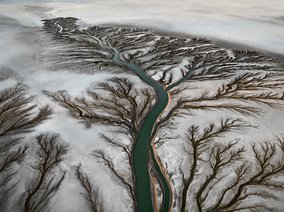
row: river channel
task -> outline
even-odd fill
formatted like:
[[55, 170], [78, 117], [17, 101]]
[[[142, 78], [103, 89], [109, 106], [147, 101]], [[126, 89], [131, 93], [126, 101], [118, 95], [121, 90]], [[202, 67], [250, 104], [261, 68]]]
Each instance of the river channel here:
[[[113, 55], [114, 55], [112, 59], [115, 63], [125, 66], [136, 74], [138, 77], [155, 90], [156, 98], [156, 102], [152, 109], [147, 115], [144, 120], [142, 125], [138, 132], [138, 137], [134, 144], [132, 153], [133, 161], [133, 168], [135, 176], [135, 192], [137, 204], [137, 212], [150, 212], [154, 210], [153, 208], [151, 190], [151, 182], [148, 169], [149, 161], [152, 161], [154, 169], [162, 188], [163, 192], [163, 205], [160, 211], [166, 212], [170, 210], [171, 198], [171, 194], [169, 186], [167, 181], [155, 157], [155, 153], [152, 147], [151, 142], [153, 127], [159, 116], [167, 106], [169, 100], [169, 96], [165, 88], [158, 83], [150, 77], [137, 65], [131, 61], [127, 62], [120, 59], [119, 56], [119, 50], [111, 45], [109, 42], [100, 40], [100, 39], [95, 37], [101, 47], [112, 49]], [[151, 157], [151, 160], [148, 158]]]

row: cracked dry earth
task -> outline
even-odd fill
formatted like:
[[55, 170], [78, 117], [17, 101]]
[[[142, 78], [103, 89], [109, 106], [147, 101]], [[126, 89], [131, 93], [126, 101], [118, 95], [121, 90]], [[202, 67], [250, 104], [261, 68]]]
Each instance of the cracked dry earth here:
[[41, 70], [30, 72], [30, 78], [19, 79], [13, 75], [0, 76], [0, 211], [20, 211], [31, 212], [54, 211], [191, 211], [282, 211], [284, 207], [284, 138], [283, 134], [284, 74], [281, 62], [261, 52], [223, 48], [206, 39], [169, 36], [160, 36], [150, 29], [108, 26], [80, 26], [74, 17], [45, 19], [40, 33], [39, 56], [35, 58], [41, 62]]

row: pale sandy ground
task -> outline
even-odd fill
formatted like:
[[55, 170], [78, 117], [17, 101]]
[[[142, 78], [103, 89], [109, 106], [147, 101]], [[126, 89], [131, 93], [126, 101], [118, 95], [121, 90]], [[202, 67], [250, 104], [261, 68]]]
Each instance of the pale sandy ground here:
[[[245, 46], [266, 51], [279, 56], [284, 55], [284, 0], [276, 0], [272, 1], [266, 0], [241, 0], [237, 1], [229, 0], [212, 1], [184, 0], [171, 1], [167, 0], [162, 1], [154, 0], [134, 1], [128, 0], [85, 1], [81, 4], [74, 2], [65, 3], [61, 2], [38, 3], [29, 1], [18, 1], [19, 3], [10, 4], [8, 0], [0, 1], [0, 77], [10, 78], [0, 82], [0, 89], [13, 85], [18, 81], [28, 85], [30, 93], [37, 96], [36, 101], [40, 106], [49, 103], [55, 110], [55, 117], [39, 127], [37, 132], [46, 130], [61, 133], [63, 139], [70, 144], [69, 160], [62, 165], [71, 173], [74, 165], [82, 161], [97, 172], [93, 176], [98, 185], [104, 185], [104, 197], [111, 197], [113, 201], [120, 202], [116, 209], [120, 209], [127, 205], [127, 199], [125, 192], [121, 192], [121, 187], [106, 174], [106, 169], [92, 160], [86, 153], [95, 144], [98, 148], [104, 146], [97, 137], [98, 132], [106, 132], [107, 128], [95, 127], [92, 131], [86, 129], [69, 116], [66, 110], [58, 107], [47, 98], [41, 95], [41, 89], [53, 91], [63, 89], [67, 90], [74, 96], [80, 95], [91, 83], [110, 77], [99, 74], [93, 79], [89, 75], [66, 72], [50, 72], [44, 69], [37, 57], [39, 49], [41, 19], [59, 16], [73, 16], [81, 18], [84, 23], [95, 24], [136, 25], [158, 28], [160, 33], [171, 33], [186, 34], [211, 38], [221, 44], [236, 47]], [[83, 205], [78, 204], [79, 193], [73, 193], [77, 185], [70, 174], [64, 186], [64, 192], [60, 193], [54, 201], [55, 208], [67, 211], [79, 211]], [[283, 111], [266, 111], [265, 115], [256, 120], [252, 120], [252, 124], [259, 124], [264, 131], [276, 135], [281, 134], [283, 127]], [[171, 157], [175, 149], [165, 145], [163, 150]], [[64, 195], [66, 191], [74, 194]], [[62, 201], [69, 204], [62, 205]], [[264, 134], [256, 134], [260, 137]], [[165, 156], [165, 162], [169, 159]], [[111, 209], [111, 203], [107, 203]], [[4, 17], [11, 17], [11, 20]]]

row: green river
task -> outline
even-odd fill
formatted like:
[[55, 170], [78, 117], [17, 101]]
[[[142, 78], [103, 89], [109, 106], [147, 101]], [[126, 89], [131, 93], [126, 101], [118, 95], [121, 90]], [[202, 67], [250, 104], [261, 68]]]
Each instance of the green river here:
[[155, 159], [153, 150], [151, 144], [151, 140], [152, 130], [155, 123], [159, 116], [167, 106], [169, 99], [168, 93], [163, 86], [162, 86], [146, 74], [141, 68], [131, 61], [129, 62], [122, 61], [119, 57], [119, 52], [116, 48], [111, 46], [107, 41], [106, 44], [99, 39], [95, 37], [99, 44], [103, 47], [112, 49], [113, 53], [114, 53], [113, 60], [116, 63], [127, 67], [131, 70], [138, 76], [146, 83], [154, 89], [156, 94], [156, 103], [152, 109], [147, 115], [144, 120], [141, 128], [139, 129], [138, 136], [133, 148], [133, 166], [135, 177], [135, 192], [137, 203], [137, 211], [142, 212], [150, 212], [154, 210], [152, 205], [151, 184], [150, 178], [148, 170], [149, 156], [151, 157], [151, 161], [153, 161], [153, 166], [163, 190], [164, 200], [164, 204], [160, 210], [161, 211], [166, 212], [170, 210], [171, 199], [171, 195], [169, 186], [166, 179], [161, 170], [156, 160]]

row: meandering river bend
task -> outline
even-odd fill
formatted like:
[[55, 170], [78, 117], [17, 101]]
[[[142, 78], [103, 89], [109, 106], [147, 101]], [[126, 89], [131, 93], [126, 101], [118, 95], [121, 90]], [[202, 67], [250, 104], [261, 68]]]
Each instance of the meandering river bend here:
[[[152, 109], [147, 115], [144, 120], [142, 126], [139, 130], [137, 139], [133, 147], [133, 166], [135, 177], [135, 192], [137, 203], [137, 210], [140, 212], [150, 212], [154, 210], [153, 208], [151, 190], [151, 183], [148, 169], [148, 165], [149, 161], [151, 161], [163, 190], [163, 203], [162, 207], [160, 211], [166, 212], [170, 210], [171, 206], [171, 195], [170, 188], [168, 182], [161, 169], [158, 162], [155, 157], [155, 153], [153, 150], [151, 143], [152, 133], [154, 125], [159, 116], [163, 111], [166, 107], [169, 101], [169, 96], [165, 88], [158, 83], [150, 77], [137, 65], [131, 61], [129, 62], [122, 61], [119, 57], [119, 50], [111, 45], [109, 42], [100, 40], [99, 38], [94, 37], [98, 42], [100, 46], [111, 49], [114, 55], [112, 59], [115, 63], [128, 67], [132, 71], [141, 79], [155, 90], [156, 98], [156, 102]], [[148, 158], [151, 157], [151, 160]]]

